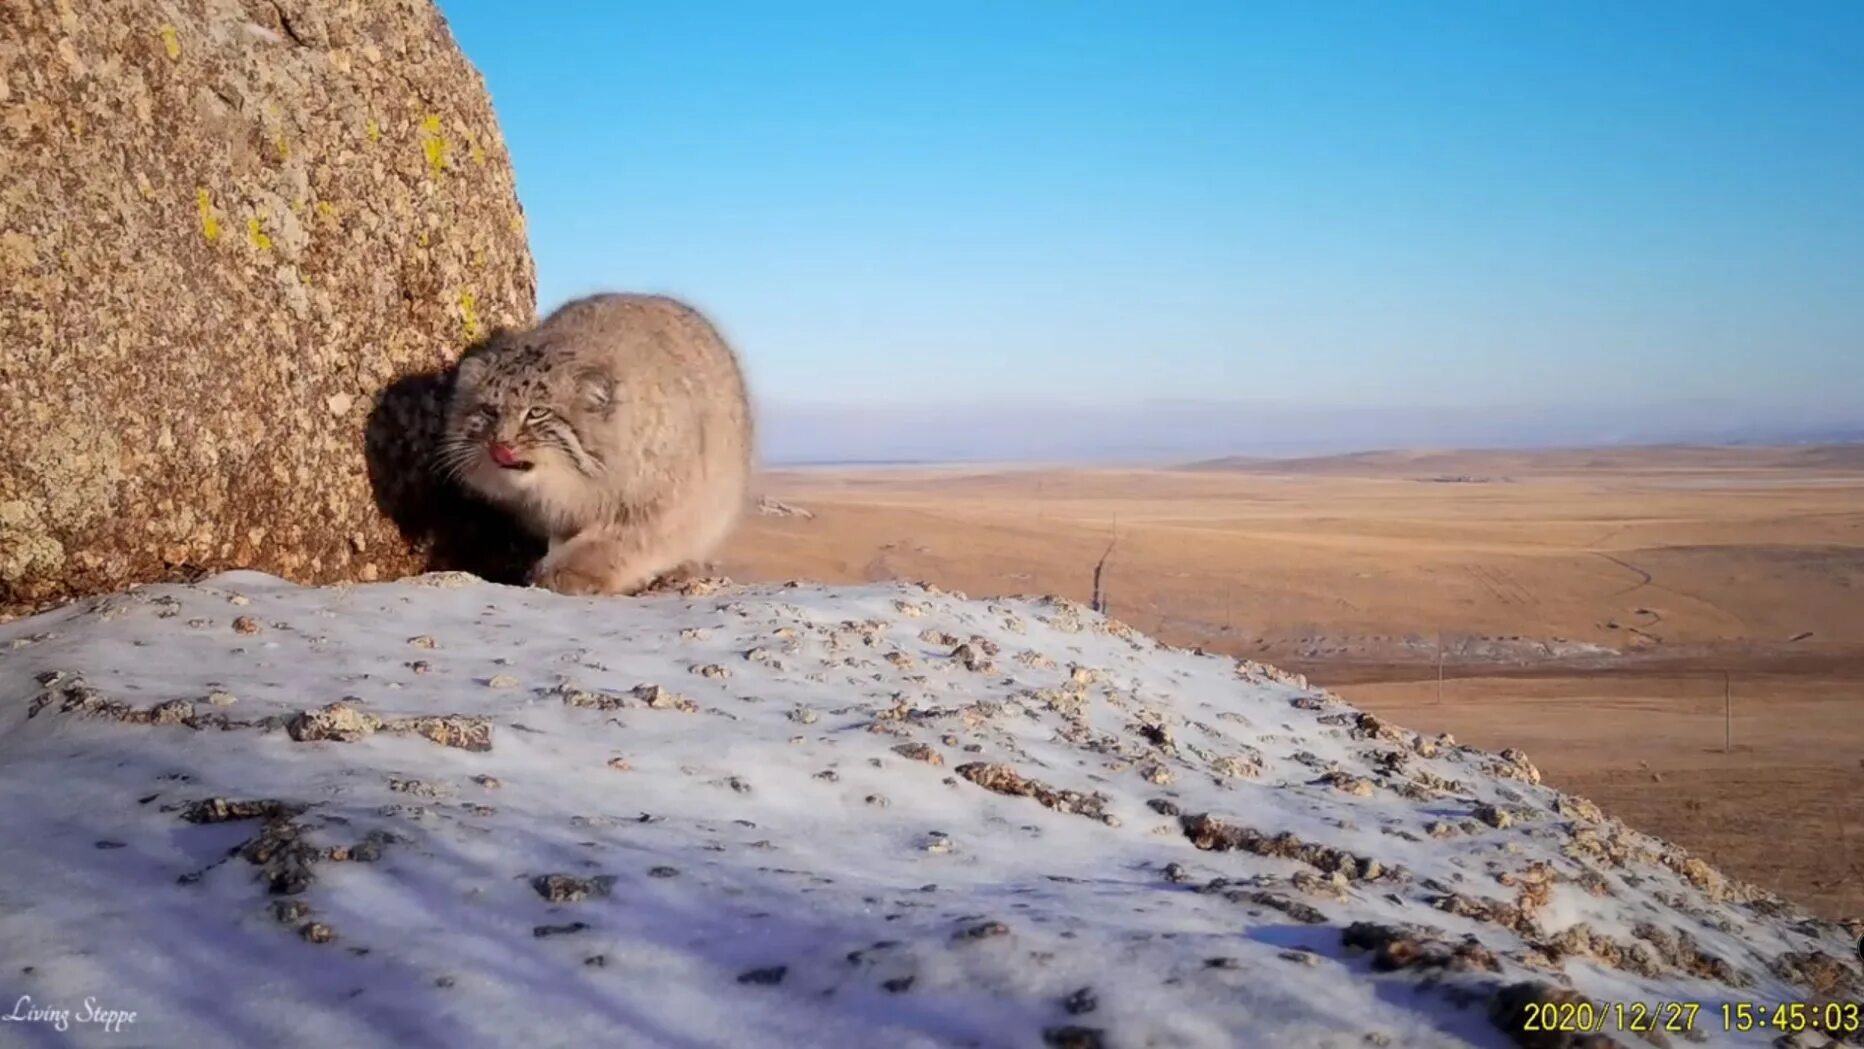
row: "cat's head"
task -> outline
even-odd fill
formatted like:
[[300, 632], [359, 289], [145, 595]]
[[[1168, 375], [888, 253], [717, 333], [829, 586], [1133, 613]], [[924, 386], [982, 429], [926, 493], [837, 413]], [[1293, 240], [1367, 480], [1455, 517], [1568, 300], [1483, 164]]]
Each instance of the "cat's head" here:
[[605, 465], [597, 437], [615, 410], [615, 383], [609, 373], [569, 356], [549, 354], [520, 336], [497, 338], [463, 357], [457, 370], [440, 451], [441, 470], [467, 486], [493, 496], [509, 496], [600, 477]]

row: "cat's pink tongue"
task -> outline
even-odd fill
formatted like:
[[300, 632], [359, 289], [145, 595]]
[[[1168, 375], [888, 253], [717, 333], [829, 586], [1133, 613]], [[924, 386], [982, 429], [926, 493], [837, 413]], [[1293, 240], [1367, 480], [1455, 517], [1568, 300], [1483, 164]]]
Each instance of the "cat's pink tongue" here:
[[487, 447], [490, 456], [496, 464], [502, 467], [511, 467], [519, 465], [519, 460], [513, 448], [506, 443], [494, 441], [489, 443]]

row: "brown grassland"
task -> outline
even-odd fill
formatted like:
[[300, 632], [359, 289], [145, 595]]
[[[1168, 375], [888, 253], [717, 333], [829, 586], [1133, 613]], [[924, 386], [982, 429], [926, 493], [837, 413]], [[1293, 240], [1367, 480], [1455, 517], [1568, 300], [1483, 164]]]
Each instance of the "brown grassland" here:
[[1402, 724], [1489, 748], [1522, 747], [1555, 785], [1591, 797], [1632, 824], [1680, 843], [1725, 869], [1836, 917], [1864, 917], [1864, 445], [1810, 448], [1667, 448], [1559, 452], [1379, 453], [1290, 461], [1228, 460], [1187, 469], [836, 468], [769, 472], [762, 491], [815, 517], [754, 516], [734, 541], [725, 565], [739, 579], [924, 580], [974, 595], [1053, 593], [1088, 601], [1099, 560], [1109, 613], [1166, 641], [1276, 663]]

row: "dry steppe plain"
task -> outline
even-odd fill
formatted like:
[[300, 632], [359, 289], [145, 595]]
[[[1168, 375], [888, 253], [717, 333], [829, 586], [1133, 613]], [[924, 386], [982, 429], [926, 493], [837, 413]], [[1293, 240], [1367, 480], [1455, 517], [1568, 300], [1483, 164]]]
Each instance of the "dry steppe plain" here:
[[1230, 459], [1173, 469], [951, 467], [817, 468], [768, 472], [761, 491], [814, 516], [755, 516], [735, 539], [725, 566], [740, 579], [923, 580], [973, 595], [1052, 593], [1089, 601], [1101, 559], [1100, 589], [1111, 614], [1166, 641], [1280, 664], [1413, 729], [1451, 732], [1464, 743], [1526, 749], [1553, 783], [1593, 798], [1627, 820], [1831, 917], [1864, 917], [1864, 445], [1778, 448], [1680, 447], [1529, 452], [1390, 452], [1291, 460]]

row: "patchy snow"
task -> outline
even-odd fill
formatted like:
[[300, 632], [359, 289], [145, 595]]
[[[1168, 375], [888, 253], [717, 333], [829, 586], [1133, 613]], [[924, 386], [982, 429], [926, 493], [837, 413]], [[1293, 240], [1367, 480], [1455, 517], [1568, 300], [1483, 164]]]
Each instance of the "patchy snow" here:
[[1393, 728], [1269, 668], [1165, 648], [1066, 601], [970, 601], [916, 587], [705, 587], [636, 599], [576, 599], [449, 576], [323, 590], [238, 572], [191, 585], [146, 587], [0, 627], [0, 1004], [31, 1020], [0, 1019], [0, 1044], [836, 1046], [1510, 1046], [1503, 1005], [1570, 987], [1598, 1005], [1614, 1038], [1618, 1005], [1689, 1001], [1704, 1044], [1769, 1044], [1774, 1034], [1722, 1032], [1720, 1002], [1780, 1003], [1861, 996], [1847, 935], [1543, 786], [1523, 755], [1493, 755]]

